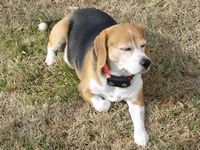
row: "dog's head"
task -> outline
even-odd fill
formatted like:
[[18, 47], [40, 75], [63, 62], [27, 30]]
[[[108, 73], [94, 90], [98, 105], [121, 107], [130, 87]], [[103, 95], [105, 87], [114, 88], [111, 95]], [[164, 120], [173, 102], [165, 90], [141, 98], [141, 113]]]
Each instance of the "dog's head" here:
[[150, 61], [146, 47], [146, 42], [144, 38], [144, 34], [142, 29], [139, 25], [133, 24], [118, 24], [104, 30], [97, 36], [94, 42], [94, 46], [97, 57], [97, 67], [98, 71], [102, 71], [101, 70], [106, 63], [106, 62], [110, 62], [115, 63], [119, 70], [124, 70], [128, 72], [133, 75], [143, 73], [149, 70], [149, 68], [151, 61]]

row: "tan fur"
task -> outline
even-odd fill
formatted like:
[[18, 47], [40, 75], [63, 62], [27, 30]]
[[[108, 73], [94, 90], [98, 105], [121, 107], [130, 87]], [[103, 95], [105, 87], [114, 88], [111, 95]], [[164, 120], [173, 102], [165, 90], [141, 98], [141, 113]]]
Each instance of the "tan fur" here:
[[79, 79], [81, 80], [78, 87], [78, 90], [83, 99], [87, 102], [90, 103], [91, 99], [93, 95], [90, 90], [89, 87], [89, 81], [92, 79], [94, 79], [98, 81], [98, 78], [96, 73], [93, 67], [94, 67], [94, 66], [93, 49], [90, 49], [87, 54], [84, 62], [83, 68], [81, 73], [79, 73]]
[[107, 37], [106, 30], [104, 30], [104, 31], [100, 33], [101, 34], [97, 36], [94, 42], [94, 48], [97, 58], [97, 73], [100, 78], [101, 74], [101, 71], [103, 67], [106, 63], [107, 57]]
[[[108, 39], [108, 45], [107, 43], [108, 49], [108, 54], [112, 61], [118, 61], [120, 55], [114, 55], [117, 53], [116, 50], [118, 47], [119, 49], [121, 45], [126, 45], [124, 46], [130, 47], [133, 41], [136, 45], [138, 47], [146, 43], [146, 42], [144, 39], [144, 34], [142, 29], [139, 25], [131, 24], [122, 24], [119, 26], [120, 25], [116, 25], [112, 27], [107, 29]], [[128, 31], [123, 29], [125, 29], [125, 28], [129, 29]], [[129, 31], [130, 29], [130, 33]], [[116, 32], [113, 32], [114, 31]]]
[[144, 106], [144, 101], [143, 88], [140, 92], [136, 101], [134, 99], [133, 102], [134, 100], [133, 104], [137, 105]]
[[[124, 28], [130, 28], [133, 33], [134, 37], [133, 37], [136, 44], [142, 44], [140, 43], [139, 43], [141, 39], [145, 39], [144, 38], [143, 32], [140, 26], [132, 24], [123, 24], [119, 26], [113, 26], [101, 32], [96, 38], [94, 42], [94, 47], [90, 49], [86, 55], [86, 57], [83, 66], [83, 70], [79, 75], [79, 77], [81, 81], [78, 88], [81, 95], [85, 101], [90, 103], [91, 99], [93, 95], [90, 90], [89, 87], [89, 81], [92, 79], [97, 80], [95, 81], [99, 82], [99, 78], [101, 75], [101, 70], [104, 65], [105, 65], [108, 55], [109, 54], [114, 53], [114, 50], [111, 48], [119, 43], [128, 43], [132, 40], [128, 34], [124, 34]], [[143, 90], [142, 89], [139, 95], [138, 96], [138, 100], [133, 103], [139, 105], [143, 106], [144, 104]], [[96, 71], [94, 68], [95, 63], [94, 60], [93, 55], [93, 51], [94, 49], [97, 57]]]
[[67, 37], [68, 33], [67, 35], [69, 28], [69, 22], [68, 17], [65, 17], [56, 24], [55, 25], [52, 29], [49, 37], [48, 48], [57, 47], [56, 51], [57, 50], [63, 51], [63, 49], [66, 45]]

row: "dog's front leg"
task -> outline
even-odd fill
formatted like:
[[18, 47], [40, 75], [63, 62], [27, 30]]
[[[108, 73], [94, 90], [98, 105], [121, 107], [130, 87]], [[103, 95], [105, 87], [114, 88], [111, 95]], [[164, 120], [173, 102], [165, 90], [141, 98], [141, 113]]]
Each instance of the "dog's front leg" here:
[[134, 125], [134, 140], [137, 145], [145, 147], [147, 146], [149, 139], [149, 137], [145, 128], [144, 120], [145, 110], [144, 105], [141, 105], [130, 101], [128, 102], [127, 102], [129, 107], [129, 111]]
[[93, 106], [95, 109], [96, 110], [100, 112], [104, 112], [108, 111], [111, 105], [111, 102], [106, 99], [103, 99], [102, 97], [95, 95], [93, 95], [92, 99], [91, 97], [91, 102]]
[[111, 105], [111, 102], [106, 99], [103, 98], [97, 95], [92, 94], [89, 89], [83, 88], [81, 88], [80, 84], [79, 86], [79, 92], [84, 100], [87, 102], [89, 102], [95, 109], [96, 110], [99, 112], [104, 112], [108, 111]]

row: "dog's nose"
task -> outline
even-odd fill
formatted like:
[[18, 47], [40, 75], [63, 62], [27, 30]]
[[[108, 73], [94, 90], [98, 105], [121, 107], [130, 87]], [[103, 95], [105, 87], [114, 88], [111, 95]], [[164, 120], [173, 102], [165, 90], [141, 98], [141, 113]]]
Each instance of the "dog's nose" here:
[[141, 65], [146, 69], [150, 66], [151, 62], [150, 60], [146, 58], [142, 58], [140, 62]]

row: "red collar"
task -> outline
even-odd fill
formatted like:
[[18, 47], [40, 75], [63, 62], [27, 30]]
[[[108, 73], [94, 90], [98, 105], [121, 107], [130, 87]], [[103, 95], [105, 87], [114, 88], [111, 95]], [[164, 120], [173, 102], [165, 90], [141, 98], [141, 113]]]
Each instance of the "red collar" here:
[[[107, 65], [104, 65], [103, 69], [108, 78], [112, 77], [111, 76], [109, 68]], [[135, 75], [132, 75], [128, 76], [122, 76], [125, 77], [129, 80], [132, 80], [134, 76]], [[113, 74], [112, 76], [114, 76]]]
[[108, 77], [111, 77], [110, 71], [108, 66], [106, 65], [105, 64], [103, 68], [104, 70], [104, 71]]

